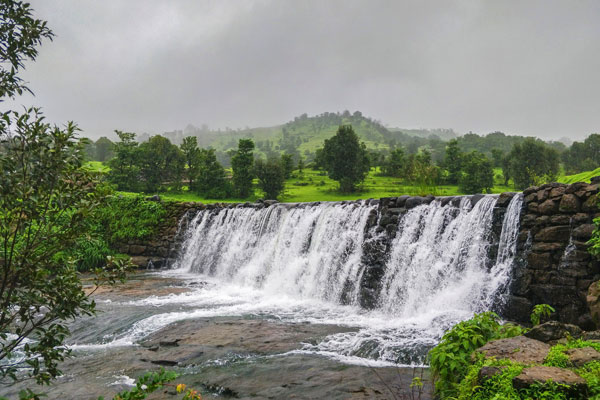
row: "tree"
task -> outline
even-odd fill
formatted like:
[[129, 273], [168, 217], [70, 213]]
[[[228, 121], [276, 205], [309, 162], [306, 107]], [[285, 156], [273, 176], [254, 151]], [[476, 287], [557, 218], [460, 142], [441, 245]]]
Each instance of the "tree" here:
[[255, 172], [259, 182], [259, 187], [264, 193], [266, 199], [276, 199], [283, 192], [285, 185], [285, 167], [283, 164], [283, 157], [279, 160], [272, 158], [265, 162], [262, 158], [255, 160]]
[[289, 179], [290, 178], [294, 168], [293, 155], [288, 153], [285, 153], [281, 155], [281, 166], [283, 169], [285, 179]]
[[406, 163], [406, 159], [403, 147], [400, 147], [393, 150], [390, 154], [384, 161], [382, 168], [382, 174], [385, 176], [397, 177], [397, 178], [405, 176]]
[[135, 140], [136, 133], [124, 132], [117, 130], [115, 132], [121, 141], [114, 144], [114, 151], [115, 157], [109, 160], [108, 164], [110, 168], [107, 177], [109, 182], [115, 185], [118, 190], [135, 191], [139, 191], [141, 187], [140, 180], [140, 173], [139, 160], [140, 154], [138, 144]]
[[175, 145], [171, 144], [170, 140], [160, 135], [152, 136], [147, 142], [145, 142], [139, 145], [140, 174], [145, 186], [146, 192], [154, 192], [162, 189], [166, 183], [176, 190], [180, 189], [182, 176], [185, 170], [185, 161], [184, 156], [180, 149]]
[[494, 185], [494, 175], [492, 165], [489, 159], [483, 154], [474, 150], [473, 152], [466, 154], [463, 158], [463, 167], [462, 174], [459, 180], [459, 189], [463, 192], [468, 194], [488, 192], [489, 194]]
[[250, 139], [240, 139], [238, 143], [238, 147], [231, 159], [233, 174], [233, 186], [236, 193], [239, 197], [244, 198], [248, 197], [252, 188], [252, 181], [254, 177], [253, 170], [253, 164], [254, 160], [253, 158], [254, 142]]
[[500, 149], [496, 148], [492, 148], [494, 149], [491, 149], [491, 153], [494, 167], [501, 167], [502, 165], [503, 160], [504, 156], [504, 151]]
[[188, 177], [188, 186], [190, 191], [193, 191], [195, 189], [194, 184], [194, 179], [198, 172], [199, 165], [200, 161], [200, 151], [198, 147], [197, 140], [197, 136], [188, 136], [184, 137], [183, 141], [180, 147], [185, 159], [185, 163], [187, 168], [186, 173]]
[[[7, 110], [0, 115], [0, 277], [0, 378], [20, 379], [22, 372], [34, 378], [37, 383], [47, 383], [61, 373], [57, 366], [70, 352], [62, 343], [69, 333], [67, 320], [94, 313], [94, 304], [84, 292], [75, 267], [76, 260], [66, 258], [64, 250], [72, 245], [85, 227], [85, 218], [102, 200], [92, 174], [81, 168], [85, 158], [83, 145], [76, 136], [77, 127], [70, 121], [64, 130], [47, 124], [39, 109], [30, 108], [21, 113]], [[16, 1], [5, 0], [0, 5], [0, 101], [28, 91], [18, 73], [25, 60], [35, 60], [37, 53], [35, 46], [40, 44], [43, 38], [51, 38], [52, 34], [44, 21], [34, 19], [29, 4]], [[115, 268], [116, 275], [108, 275], [98, 270], [97, 283], [104, 278], [111, 280], [122, 275], [122, 263], [109, 263], [108, 269]], [[29, 391], [25, 396], [34, 398], [33, 392]], [[4, 64], [10, 64], [10, 70], [4, 70]]]
[[105, 137], [100, 137], [95, 143], [95, 160], [98, 161], [105, 162], [113, 156], [113, 149], [114, 143], [109, 139]]
[[217, 162], [216, 154], [214, 149], [200, 149], [198, 158], [199, 160], [196, 178], [196, 191], [201, 195], [207, 198], [221, 199], [231, 196], [231, 187], [226, 177], [225, 171], [221, 164]]
[[300, 156], [298, 160], [297, 168], [300, 174], [302, 174], [305, 167], [305, 164], [302, 156]]
[[341, 125], [338, 129], [336, 135], [326, 140], [323, 149], [323, 159], [325, 168], [331, 178], [339, 182], [340, 187], [340, 191], [347, 193], [355, 191], [358, 184], [363, 182], [369, 171], [369, 159], [365, 144], [359, 142], [358, 138], [351, 125]]
[[459, 147], [458, 140], [452, 139], [447, 144], [445, 152], [444, 165], [448, 172], [448, 176], [447, 181], [451, 184], [457, 184], [461, 176], [462, 163], [463, 159], [463, 154]]
[[505, 177], [510, 175], [516, 188], [521, 190], [531, 186], [556, 180], [559, 169], [559, 156], [556, 150], [547, 146], [542, 141], [531, 138], [527, 138], [523, 142], [515, 144], [507, 157]]
[[[46, 21], [32, 18], [32, 10], [29, 4], [12, 0], [3, 0], [0, 6], [0, 49], [0, 102], [4, 101], [6, 97], [12, 98], [25, 92], [32, 93], [26, 85], [22, 78], [18, 76], [19, 71], [24, 68], [24, 62], [28, 60], [34, 61], [38, 54], [37, 46], [41, 44], [44, 39], [52, 40], [54, 35], [48, 27]], [[5, 68], [7, 64], [9, 69]]]

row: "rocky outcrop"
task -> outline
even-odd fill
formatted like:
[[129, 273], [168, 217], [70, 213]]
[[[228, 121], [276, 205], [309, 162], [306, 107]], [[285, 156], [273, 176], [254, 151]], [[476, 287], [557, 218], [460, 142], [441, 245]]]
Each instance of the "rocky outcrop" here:
[[583, 331], [578, 326], [570, 324], [566, 324], [555, 321], [548, 321], [548, 322], [535, 326], [525, 334], [526, 337], [545, 342], [554, 342], [568, 337], [577, 338], [582, 337]]
[[587, 385], [586, 381], [574, 372], [570, 370], [555, 367], [543, 366], [533, 366], [523, 369], [522, 373], [513, 379], [513, 386], [518, 389], [525, 389], [535, 384], [545, 383], [549, 381], [561, 385], [568, 385], [558, 388], [567, 391], [569, 398], [580, 399], [586, 398], [587, 389]]
[[597, 326], [590, 313], [591, 309], [587, 297], [591, 283], [600, 278], [600, 263], [589, 254], [587, 242], [595, 229], [594, 218], [600, 216], [597, 204], [599, 187], [599, 183], [590, 184], [579, 182], [570, 185], [555, 183], [529, 188], [524, 191], [524, 197], [518, 246], [517, 264], [514, 270], [511, 288], [511, 295], [503, 312], [505, 317], [522, 322], [527, 321], [534, 304], [549, 304], [557, 310], [553, 317], [563, 322], [577, 325], [585, 329], [593, 329]]
[[548, 354], [550, 349], [549, 345], [540, 341], [523, 336], [517, 336], [511, 338], [501, 339], [490, 341], [476, 351], [484, 354], [488, 358], [493, 357], [497, 359], [508, 359], [514, 362], [526, 364], [539, 364], [543, 363]]

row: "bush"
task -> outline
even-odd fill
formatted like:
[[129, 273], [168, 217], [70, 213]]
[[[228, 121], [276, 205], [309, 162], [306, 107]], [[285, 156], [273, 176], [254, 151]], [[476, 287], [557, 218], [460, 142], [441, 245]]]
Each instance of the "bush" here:
[[500, 325], [499, 316], [492, 312], [485, 312], [476, 315], [471, 319], [459, 323], [445, 333], [440, 343], [429, 352], [429, 361], [434, 377], [436, 391], [443, 397], [456, 397], [459, 384], [467, 374], [471, 361], [470, 357], [474, 350], [486, 344], [490, 340], [517, 336], [523, 333], [524, 329], [517, 325], [510, 324]]

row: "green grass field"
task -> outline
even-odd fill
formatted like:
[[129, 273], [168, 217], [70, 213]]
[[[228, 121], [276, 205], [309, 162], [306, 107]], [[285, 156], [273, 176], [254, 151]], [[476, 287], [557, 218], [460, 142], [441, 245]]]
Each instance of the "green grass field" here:
[[[372, 169], [358, 193], [342, 194], [337, 191], [338, 183], [332, 180], [321, 172], [306, 168], [302, 173], [295, 171], [292, 177], [286, 181], [285, 191], [280, 200], [286, 202], [337, 201], [400, 196], [401, 195], [421, 195], [432, 194], [438, 196], [461, 195], [457, 185], [447, 185], [437, 186], [433, 190], [404, 184], [399, 178], [377, 176], [377, 169]], [[257, 189], [255, 195], [246, 199], [237, 199], [233, 198], [224, 200], [206, 199], [198, 195], [185, 190], [181, 192], [163, 192], [157, 193], [165, 200], [170, 201], [216, 203], [233, 203], [251, 201], [255, 201], [261, 197], [261, 191]], [[579, 181], [588, 181], [591, 177], [600, 175], [600, 167], [599, 169], [568, 176], [561, 176], [558, 181], [564, 183], [571, 183]], [[505, 186], [502, 177], [502, 169], [494, 168], [495, 185], [491, 193], [499, 193], [516, 190], [511, 186]], [[104, 173], [108, 171], [108, 167], [99, 162], [88, 162], [85, 167], [91, 170]], [[119, 192], [124, 195], [131, 196], [138, 194], [129, 192]]]

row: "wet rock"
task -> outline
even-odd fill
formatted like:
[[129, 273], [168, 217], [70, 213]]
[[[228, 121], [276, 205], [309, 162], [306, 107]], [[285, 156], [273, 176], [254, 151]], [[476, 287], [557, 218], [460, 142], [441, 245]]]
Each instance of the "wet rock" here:
[[512, 361], [527, 364], [542, 363], [548, 354], [550, 346], [543, 342], [523, 336], [518, 336], [511, 338], [494, 340], [487, 343], [476, 351], [485, 354], [486, 357], [494, 357], [497, 359], [508, 359]]
[[478, 376], [480, 381], [484, 381], [488, 379], [492, 378], [502, 372], [502, 368], [500, 367], [488, 366], [483, 366], [479, 371]]
[[561, 196], [565, 193], [566, 187], [564, 186], [559, 186], [561, 187], [554, 188], [550, 190], [549, 197], [552, 198], [556, 198]]
[[537, 269], [549, 269], [552, 265], [552, 257], [550, 253], [544, 252], [543, 253], [531, 252], [528, 256], [527, 261], [529, 267]]
[[580, 209], [580, 200], [573, 194], [566, 194], [562, 196], [559, 206], [559, 210], [562, 212], [571, 213], [577, 213]]
[[518, 389], [525, 389], [536, 383], [545, 383], [549, 381], [564, 385], [568, 385], [568, 389], [564, 387], [564, 390], [568, 390], [569, 396], [576, 398], [585, 398], [587, 391], [587, 384], [585, 380], [571, 370], [554, 367], [540, 366], [532, 366], [534, 367], [525, 368], [522, 373], [513, 379], [513, 386]]
[[146, 248], [145, 246], [137, 245], [133, 245], [129, 246], [129, 254], [134, 255], [139, 255], [143, 254], [146, 250]]
[[524, 195], [527, 196], [534, 193], [538, 191], [539, 188], [537, 186], [533, 186], [533, 187], [526, 188], [523, 192]]
[[570, 361], [574, 367], [580, 367], [589, 362], [596, 361], [600, 361], [600, 352], [591, 347], [585, 347], [579, 348], [569, 349], [565, 352], [569, 358]]
[[542, 214], [550, 215], [554, 213], [558, 210], [558, 203], [552, 200], [546, 200], [538, 206], [538, 212]]
[[443, 206], [445, 206], [451, 203], [454, 199], [454, 197], [452, 196], [444, 196], [446, 197], [442, 197], [438, 200], [440, 200], [440, 204]]
[[424, 204], [428, 204], [427, 199], [428, 198], [422, 197], [411, 197], [406, 200], [405, 204], [405, 208], [408, 209], [414, 208], [420, 205]]
[[479, 201], [485, 197], [485, 195], [481, 194], [476, 194], [472, 196], [471, 197], [471, 204], [473, 208]]
[[592, 195], [583, 203], [582, 207], [582, 211], [587, 212], [597, 212], [598, 210], [598, 199], [597, 195]]
[[596, 281], [598, 282], [594, 282], [589, 286], [586, 298], [587, 305], [590, 312], [591, 317], [597, 327], [600, 327], [600, 281]]
[[557, 321], [549, 321], [536, 326], [523, 335], [526, 337], [544, 342], [549, 342], [559, 340], [569, 336], [575, 338], [579, 338], [582, 334], [582, 329], [575, 325], [562, 323]]
[[396, 200], [396, 206], [399, 207], [404, 207], [406, 201], [411, 197], [407, 195], [401, 195], [403, 196], [399, 196]]
[[584, 191], [589, 186], [588, 183], [584, 182], [576, 182], [567, 186], [565, 192], [567, 194], [572, 194], [577, 192], [583, 189]]
[[584, 332], [581, 338], [586, 341], [592, 341], [590, 340], [600, 341], [600, 330], [593, 330], [595, 331], [590, 331]]
[[535, 241], [548, 242], [561, 242], [563, 241], [568, 242], [570, 235], [570, 228], [567, 224], [563, 226], [553, 226], [545, 228], [539, 231], [535, 236]]
[[595, 225], [593, 224], [583, 224], [573, 229], [572, 235], [574, 238], [587, 241], [591, 238], [593, 233], [595, 229]]

